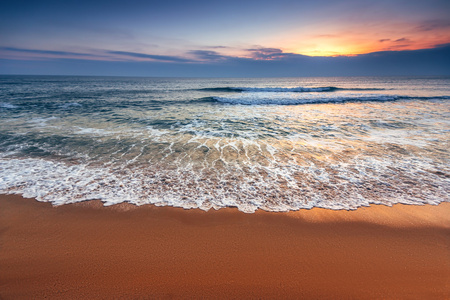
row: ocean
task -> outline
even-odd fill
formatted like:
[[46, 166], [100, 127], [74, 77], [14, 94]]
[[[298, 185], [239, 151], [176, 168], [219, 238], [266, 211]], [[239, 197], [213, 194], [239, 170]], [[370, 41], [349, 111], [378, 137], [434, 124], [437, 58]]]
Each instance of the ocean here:
[[59, 205], [94, 199], [101, 199], [106, 206], [127, 201], [137, 205], [150, 204], [207, 210], [234, 207], [249, 214], [259, 209], [269, 211], [286, 211], [318, 207], [330, 209], [354, 209], [372, 204], [392, 205], [398, 203], [417, 205], [450, 202], [450, 77], [341, 77], [319, 78], [207, 78], [145, 78], [46, 76], [0, 76], [0, 194], [18, 194]]

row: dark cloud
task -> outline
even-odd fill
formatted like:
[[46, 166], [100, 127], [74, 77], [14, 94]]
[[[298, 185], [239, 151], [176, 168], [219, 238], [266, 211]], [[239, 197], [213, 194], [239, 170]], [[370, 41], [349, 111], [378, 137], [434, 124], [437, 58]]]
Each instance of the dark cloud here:
[[282, 52], [282, 50], [277, 48], [273, 48], [257, 47], [258, 48], [246, 49], [248, 51], [252, 51], [259, 52], [267, 54], [278, 53]]
[[224, 60], [229, 58], [231, 57], [222, 55], [215, 51], [205, 50], [190, 50], [192, 51], [188, 51], [188, 54], [194, 55], [197, 58], [201, 60], [212, 61], [217, 61]]
[[270, 48], [258, 47], [256, 48], [247, 49], [245, 50], [250, 52], [250, 54], [251, 58], [259, 60], [268, 60], [279, 59], [284, 57], [288, 54], [283, 52], [281, 49], [275, 48]]
[[381, 43], [391, 41], [391, 39], [380, 39], [379, 42]]
[[439, 49], [443, 48], [450, 47], [450, 43], [445, 43], [447, 44], [441, 44], [435, 45], [435, 47], [433, 48]]
[[130, 57], [139, 58], [151, 59], [152, 60], [166, 62], [171, 62], [180, 63], [193, 62], [192, 60], [175, 56], [156, 55], [140, 53], [133, 52], [119, 51], [107, 51], [107, 53], [112, 54]]

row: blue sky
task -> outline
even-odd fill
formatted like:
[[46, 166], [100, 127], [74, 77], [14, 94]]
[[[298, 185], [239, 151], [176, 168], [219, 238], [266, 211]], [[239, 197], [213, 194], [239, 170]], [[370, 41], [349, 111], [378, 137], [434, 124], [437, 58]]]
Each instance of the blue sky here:
[[135, 1], [25, 1], [1, 1], [0, 8], [0, 74], [42, 74], [156, 76], [212, 76], [216, 77], [277, 76], [424, 75], [450, 75], [449, 53], [450, 35], [450, 1], [435, 0], [423, 1], [332, 1], [328, 0], [306, 1], [279, 0], [223, 1]]

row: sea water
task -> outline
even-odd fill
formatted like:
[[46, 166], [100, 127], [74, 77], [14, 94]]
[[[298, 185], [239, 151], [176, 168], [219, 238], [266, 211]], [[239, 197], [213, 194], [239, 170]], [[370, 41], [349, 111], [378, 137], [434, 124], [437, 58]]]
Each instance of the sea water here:
[[436, 204], [450, 201], [450, 156], [449, 152], [450, 128], [450, 77], [395, 77], [219, 79], [86, 77], [46, 76], [0, 76], [0, 193], [19, 194], [58, 205], [98, 198], [108, 205], [126, 201], [137, 205], [148, 204], [204, 209], [234, 207], [246, 213], [258, 210], [285, 211], [316, 207], [332, 209], [353, 209], [371, 204]]

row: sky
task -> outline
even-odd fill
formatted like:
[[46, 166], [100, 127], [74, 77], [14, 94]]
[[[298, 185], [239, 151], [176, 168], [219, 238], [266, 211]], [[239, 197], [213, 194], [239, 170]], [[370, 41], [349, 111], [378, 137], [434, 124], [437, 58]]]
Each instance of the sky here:
[[322, 0], [309, 1], [297, 0], [231, 0], [225, 1], [203, 0], [177, 0], [155, 1], [133, 0], [122, 1], [110, 0], [57, 0], [2, 0], [0, 4], [0, 74], [87, 75], [142, 76], [229, 77], [398, 75], [450, 75], [450, 0], [376, 0], [344, 0], [340, 1]]

